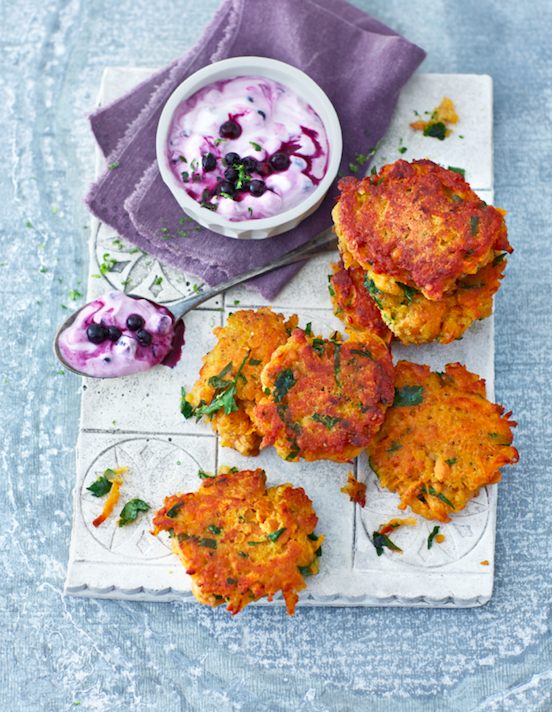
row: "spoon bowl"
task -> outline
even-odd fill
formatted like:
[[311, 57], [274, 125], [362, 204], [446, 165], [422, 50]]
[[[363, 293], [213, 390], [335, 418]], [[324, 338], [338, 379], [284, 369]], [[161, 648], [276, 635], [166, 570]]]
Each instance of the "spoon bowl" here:
[[[189, 312], [201, 304], [236, 285], [260, 275], [281, 267], [336, 249], [337, 245], [337, 239], [331, 226], [325, 230], [316, 237], [290, 252], [208, 289], [198, 292], [172, 306], [170, 311], [160, 305], [150, 302], [153, 307], [163, 311], [165, 315], [171, 315], [174, 319], [173, 329], [175, 335], [171, 349], [166, 355], [150, 365], [143, 362], [133, 371], [107, 376], [99, 376], [80, 370], [66, 360], [59, 342], [64, 339], [64, 332], [75, 324], [75, 321], [94, 303], [89, 303], [79, 308], [66, 319], [59, 327], [54, 338], [53, 346], [55, 355], [66, 369], [78, 375], [96, 378], [113, 378], [148, 369], [157, 363], [162, 363], [173, 366], [178, 361], [183, 343], [184, 326], [183, 317]], [[131, 348], [136, 346], [133, 339], [127, 340], [126, 347]], [[146, 302], [150, 301], [128, 295], [130, 298]]]

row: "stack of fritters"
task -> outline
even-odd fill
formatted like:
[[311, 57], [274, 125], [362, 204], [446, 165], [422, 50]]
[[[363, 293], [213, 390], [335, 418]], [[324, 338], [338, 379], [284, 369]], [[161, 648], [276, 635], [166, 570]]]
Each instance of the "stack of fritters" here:
[[235, 379], [235, 398], [229, 400], [234, 402], [236, 409], [230, 412], [222, 406], [208, 414], [214, 429], [219, 432], [222, 445], [234, 448], [244, 455], [258, 455], [261, 437], [251, 419], [250, 414], [263, 395], [260, 376], [263, 368], [267, 364], [276, 348], [285, 343], [289, 335], [298, 322], [297, 316], [293, 315], [286, 321], [283, 315], [273, 313], [268, 307], [255, 310], [241, 310], [230, 315], [226, 327], [216, 327], [213, 332], [218, 338], [216, 347], [204, 357], [199, 379], [186, 399], [194, 409], [212, 403], [217, 394]]
[[261, 448], [274, 445], [281, 458], [297, 462], [301, 458], [310, 461], [326, 459], [338, 462], [345, 462], [358, 455], [368, 444], [383, 422], [386, 408], [393, 398], [393, 369], [391, 355], [384, 342], [377, 336], [352, 334], [348, 341], [343, 342], [336, 336], [330, 340], [315, 337], [301, 329], [295, 329], [286, 344], [277, 349], [262, 373], [262, 383], [265, 395], [253, 412], [253, 418], [263, 436]]
[[265, 490], [266, 475], [263, 470], [234, 472], [222, 467], [218, 477], [205, 479], [197, 492], [169, 496], [153, 520], [155, 535], [164, 530], [171, 533], [173, 550], [180, 558], [192, 580], [192, 591], [198, 601], [214, 607], [228, 602], [228, 610], [235, 614], [252, 601], [268, 596], [269, 602], [277, 591], [282, 590], [289, 615], [294, 614], [299, 592], [306, 587], [304, 578], [317, 573], [323, 537], [313, 534], [318, 519], [303, 489], [287, 484]]
[[518, 462], [518, 452], [511, 444], [513, 439], [511, 429], [517, 424], [509, 419], [511, 412], [503, 416], [504, 408], [485, 399], [485, 382], [458, 363], [446, 365], [444, 373], [430, 372], [429, 367], [399, 360], [395, 368], [395, 397], [393, 406], [388, 409], [384, 424], [367, 449], [371, 465], [382, 486], [400, 495], [401, 501], [399, 508], [404, 510], [409, 505], [413, 511], [427, 518], [448, 522], [450, 513], [462, 510], [469, 500], [477, 495], [480, 487], [498, 482], [501, 478], [500, 467]]
[[[375, 303], [384, 322], [398, 339], [405, 344], [421, 344], [433, 341], [448, 343], [461, 336], [473, 320], [489, 316], [492, 310], [492, 297], [498, 288], [505, 264], [505, 253], [513, 251], [508, 241], [503, 211], [488, 205], [477, 196], [459, 173], [445, 169], [428, 160], [408, 162], [400, 160], [361, 181], [349, 176], [340, 182], [341, 196], [333, 211], [333, 217], [343, 263], [342, 270], [350, 270], [350, 278], [360, 284], [353, 271], [361, 267], [364, 273], [362, 297]], [[354, 319], [354, 312], [346, 302], [334, 300], [337, 314], [347, 323], [348, 317]]]

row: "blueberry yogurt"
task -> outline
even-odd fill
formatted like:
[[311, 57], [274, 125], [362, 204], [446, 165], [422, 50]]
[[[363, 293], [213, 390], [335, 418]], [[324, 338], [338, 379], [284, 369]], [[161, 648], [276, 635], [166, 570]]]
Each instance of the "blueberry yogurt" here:
[[59, 350], [66, 363], [79, 372], [95, 377], [112, 378], [145, 371], [162, 362], [173, 348], [175, 319], [170, 311], [145, 299], [135, 299], [117, 291], [112, 291], [87, 304], [78, 314], [73, 324], [61, 332], [58, 343]]
[[175, 178], [192, 198], [208, 209], [231, 221], [266, 218], [279, 214], [297, 206], [312, 193], [323, 178], [328, 167], [329, 145], [323, 124], [317, 113], [297, 93], [269, 78], [248, 76], [217, 81], [203, 88], [181, 103], [174, 114], [169, 132], [167, 155]]

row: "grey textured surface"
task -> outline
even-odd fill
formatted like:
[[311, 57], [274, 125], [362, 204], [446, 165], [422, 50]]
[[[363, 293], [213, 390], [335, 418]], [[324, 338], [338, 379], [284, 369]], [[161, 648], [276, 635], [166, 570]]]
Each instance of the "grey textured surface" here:
[[357, 710], [407, 712], [541, 712], [552, 709], [552, 657], [549, 628], [552, 572], [548, 507], [550, 476], [546, 447], [550, 438], [550, 310], [545, 298], [551, 282], [552, 52], [549, 39], [552, 11], [550, 1], [466, 0], [461, 3], [358, 0], [354, 3], [428, 50], [422, 72], [490, 74], [494, 83], [495, 203], [508, 211], [507, 223], [515, 251], [496, 301], [496, 399], [515, 413], [520, 464], [507, 470], [499, 489], [494, 595], [485, 607], [467, 610], [371, 609], [300, 609], [292, 619], [280, 608], [252, 609], [233, 619], [223, 610], [190, 605], [71, 599], [62, 595], [71, 529], [74, 448], [77, 436], [81, 380], [59, 372], [51, 350], [52, 335], [71, 304], [69, 289], [81, 291], [87, 275], [87, 215], [81, 201], [90, 177], [91, 138], [83, 114], [93, 105], [105, 65], [160, 66], [186, 50], [215, 11], [219, 0], [192, 3], [62, 0], [49, 2], [4, 0], [0, 7], [0, 158], [0, 202], [2, 351], [0, 380], [1, 478], [0, 710], [24, 711], [95, 710], [191, 710], [201, 712], [341, 712]]

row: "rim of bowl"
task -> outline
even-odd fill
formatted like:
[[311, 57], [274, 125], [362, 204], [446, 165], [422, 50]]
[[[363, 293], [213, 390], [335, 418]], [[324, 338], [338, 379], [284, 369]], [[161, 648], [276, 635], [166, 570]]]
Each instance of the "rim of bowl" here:
[[325, 195], [337, 174], [341, 160], [343, 143], [340, 123], [335, 108], [321, 87], [304, 72], [284, 62], [263, 57], [246, 56], [222, 60], [200, 69], [185, 80], [176, 88], [167, 101], [159, 119], [156, 136], [156, 156], [161, 176], [182, 208], [191, 210], [196, 216], [201, 207], [177, 181], [170, 167], [166, 149], [168, 134], [174, 114], [181, 102], [205, 86], [219, 80], [243, 76], [261, 76], [277, 81], [302, 96], [320, 117], [326, 132], [330, 154], [325, 175], [316, 188], [308, 197], [296, 206], [286, 211], [270, 217], [237, 221], [231, 221], [210, 210], [207, 221], [238, 233], [240, 229], [262, 231], [298, 219], [305, 213], [309, 214]]

